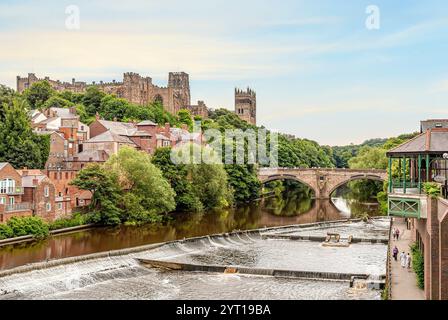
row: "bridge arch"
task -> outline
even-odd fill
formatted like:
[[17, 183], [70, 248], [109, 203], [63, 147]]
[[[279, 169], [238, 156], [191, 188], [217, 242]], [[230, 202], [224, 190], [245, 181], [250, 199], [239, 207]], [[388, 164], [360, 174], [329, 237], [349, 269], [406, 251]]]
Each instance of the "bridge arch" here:
[[262, 184], [271, 181], [288, 179], [297, 181], [311, 188], [314, 192], [315, 197], [319, 199], [329, 199], [334, 191], [339, 187], [351, 181], [365, 179], [382, 181], [387, 180], [387, 174], [386, 170], [368, 169], [348, 169], [326, 168], [260, 168], [258, 174], [259, 179]]
[[363, 180], [379, 181], [383, 182], [387, 179], [378, 175], [363, 175], [359, 174], [361, 175], [356, 175], [348, 177], [346, 180], [340, 182], [335, 185], [330, 187], [328, 190], [328, 193], [331, 197], [331, 194], [339, 188], [344, 185], [348, 184], [349, 182]]
[[316, 191], [315, 187], [303, 179], [301, 179], [298, 177], [294, 175], [272, 175], [265, 178], [260, 179], [261, 184], [264, 185], [270, 182], [277, 181], [281, 181], [290, 180], [298, 182], [304, 185], [309, 188], [313, 191], [314, 195], [316, 195]]

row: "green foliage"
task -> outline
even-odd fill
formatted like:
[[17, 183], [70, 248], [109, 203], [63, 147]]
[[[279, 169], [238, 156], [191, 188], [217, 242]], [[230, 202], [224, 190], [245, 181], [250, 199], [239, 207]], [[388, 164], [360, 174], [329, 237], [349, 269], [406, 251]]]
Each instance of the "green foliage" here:
[[2, 236], [8, 235], [12, 235], [12, 237], [16, 237], [30, 235], [34, 237], [39, 239], [47, 237], [49, 234], [49, 229], [47, 224], [39, 217], [33, 217], [13, 217], [7, 221], [6, 226], [1, 229], [3, 229]]
[[36, 135], [32, 130], [28, 117], [26, 108], [26, 104], [22, 99], [14, 98], [11, 105], [4, 103], [0, 108], [3, 118], [0, 122], [0, 161], [4, 162], [8, 162], [16, 168], [28, 167], [31, 168], [43, 168], [47, 160], [49, 153], [50, 144], [49, 136], [41, 135]]
[[190, 132], [193, 128], [193, 123], [191, 114], [189, 110], [185, 109], [180, 109], [177, 115], [179, 124], [186, 124], [188, 127]]
[[85, 107], [86, 111], [89, 116], [93, 116], [98, 112], [100, 111], [100, 108], [102, 100], [105, 96], [106, 95], [104, 92], [100, 91], [98, 87], [96, 86], [89, 86], [84, 94], [82, 98], [82, 103]]
[[411, 246], [412, 258], [412, 263], [413, 269], [416, 274], [417, 278], [417, 284], [419, 288], [423, 290], [424, 288], [424, 258], [422, 253], [418, 247], [417, 243], [415, 243]]
[[427, 182], [423, 183], [423, 189], [426, 194], [433, 198], [437, 198], [441, 195], [442, 189], [440, 184], [435, 182]]
[[186, 166], [182, 164], [175, 164], [170, 160], [171, 147], [158, 148], [152, 158], [152, 163], [156, 165], [161, 171], [164, 177], [168, 181], [175, 192], [176, 196], [175, 195], [176, 209], [178, 211], [199, 211], [203, 210], [203, 206], [200, 200], [195, 193], [191, 182], [187, 177], [188, 173]]
[[61, 218], [54, 221], [49, 224], [49, 228], [50, 230], [54, 230], [79, 226], [89, 223], [87, 214], [85, 215], [78, 213], [76, 213], [71, 216], [73, 217], [65, 218]]
[[175, 194], [169, 183], [165, 179], [162, 174], [161, 170], [152, 164], [148, 154], [134, 149], [130, 147], [122, 147], [117, 154], [112, 156], [105, 164], [105, 169], [120, 190], [121, 196], [119, 205], [122, 209], [123, 214], [122, 221], [130, 221], [153, 222], [159, 219], [157, 216], [171, 211], [175, 208], [175, 203], [174, 198]]
[[6, 224], [0, 224], [0, 240], [1, 240], [14, 237], [14, 233], [10, 226]]
[[68, 108], [72, 106], [73, 104], [72, 102], [61, 97], [57, 95], [54, 95], [50, 97], [42, 104], [41, 109], [46, 109], [54, 107], [55, 108]]
[[91, 164], [80, 171], [74, 180], [71, 181], [71, 185], [75, 186], [82, 190], [89, 190], [92, 194], [92, 201], [89, 207], [91, 213], [95, 216], [94, 221], [102, 224], [109, 225], [119, 224], [121, 212], [117, 206], [119, 198], [119, 190], [109, 174], [105, 171], [103, 167], [98, 164]]
[[378, 147], [373, 147], [365, 146], [360, 149], [358, 155], [350, 159], [348, 163], [350, 168], [355, 169], [387, 169], [388, 161], [386, 155], [386, 150]]
[[32, 84], [30, 88], [26, 89], [23, 93], [23, 95], [30, 105], [31, 109], [41, 109], [45, 108], [45, 104], [52, 96], [56, 94], [55, 90], [51, 86], [48, 81], [40, 81]]
[[234, 197], [234, 201], [238, 203], [245, 202], [258, 198], [260, 194], [260, 183], [258, 179], [256, 170], [253, 165], [238, 165], [225, 165], [224, 168], [227, 174], [230, 187], [233, 191]]

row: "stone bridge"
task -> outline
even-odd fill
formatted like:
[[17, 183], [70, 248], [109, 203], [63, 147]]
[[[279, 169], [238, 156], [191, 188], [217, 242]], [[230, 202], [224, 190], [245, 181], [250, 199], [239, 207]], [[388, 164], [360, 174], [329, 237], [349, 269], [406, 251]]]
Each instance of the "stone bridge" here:
[[364, 179], [382, 181], [387, 180], [387, 170], [367, 169], [340, 169], [332, 168], [328, 169], [322, 168], [260, 168], [258, 171], [258, 178], [263, 184], [271, 181], [280, 180], [294, 180], [302, 183], [312, 188], [316, 199], [329, 199], [334, 191], [339, 187], [351, 181]]

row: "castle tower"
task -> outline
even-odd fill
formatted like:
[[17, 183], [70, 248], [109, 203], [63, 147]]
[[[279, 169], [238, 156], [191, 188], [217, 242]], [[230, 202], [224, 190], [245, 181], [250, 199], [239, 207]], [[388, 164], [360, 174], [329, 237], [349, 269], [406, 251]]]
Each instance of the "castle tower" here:
[[189, 80], [189, 75], [184, 72], [170, 72], [169, 75], [168, 88], [172, 89], [174, 96], [174, 108], [173, 112], [176, 113], [181, 109], [190, 107], [191, 102]]
[[241, 90], [235, 87], [235, 113], [243, 120], [244, 120], [250, 124], [256, 125], [256, 94], [253, 90], [248, 87], [246, 90]]

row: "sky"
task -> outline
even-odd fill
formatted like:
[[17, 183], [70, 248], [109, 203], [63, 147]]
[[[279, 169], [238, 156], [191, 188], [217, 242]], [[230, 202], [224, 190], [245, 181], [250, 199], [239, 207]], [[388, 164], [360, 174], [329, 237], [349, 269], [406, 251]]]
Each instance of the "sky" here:
[[[85, 0], [37, 0], [0, 0], [0, 83], [16, 88], [16, 75], [26, 76], [30, 72], [64, 81], [74, 78], [80, 81], [121, 80], [124, 72], [133, 71], [153, 78], [154, 84], [166, 86], [169, 71], [189, 72], [192, 102], [203, 99], [209, 108], [234, 108], [234, 88], [249, 86], [257, 92], [257, 124], [272, 129], [329, 145], [360, 143], [369, 138], [388, 137], [419, 130], [419, 120], [431, 118], [448, 118], [448, 3], [444, 0], [367, 0], [238, 0], [157, 0]], [[75, 11], [70, 10], [74, 6], [79, 12], [79, 21]]]

